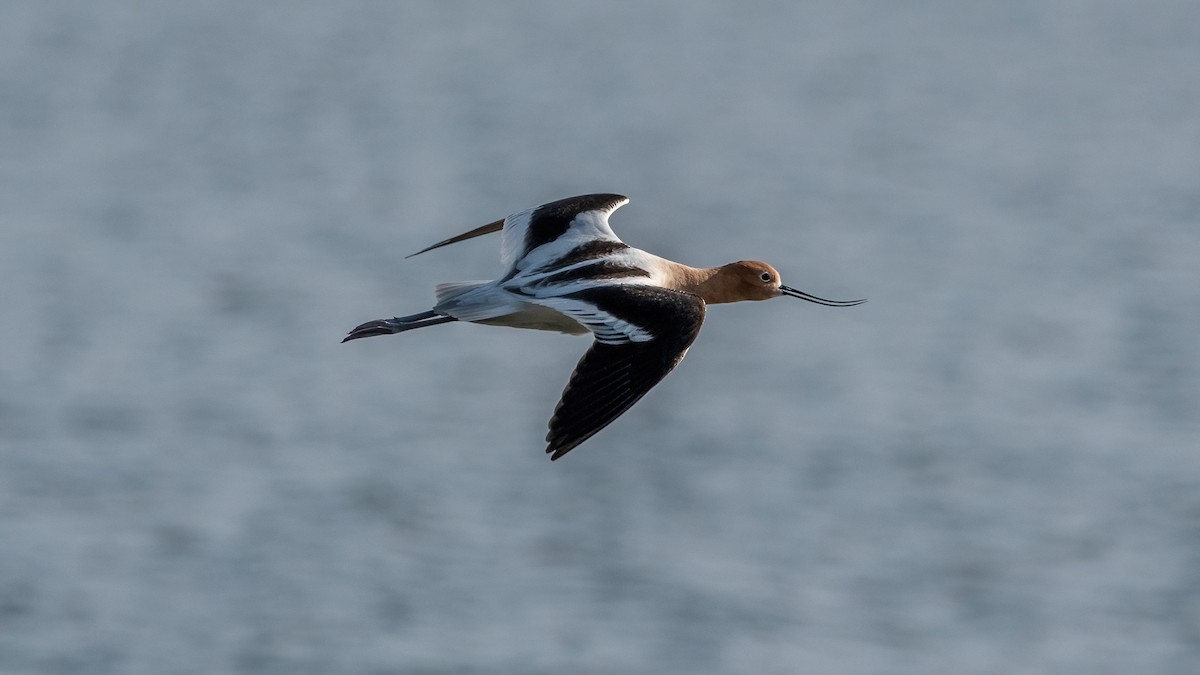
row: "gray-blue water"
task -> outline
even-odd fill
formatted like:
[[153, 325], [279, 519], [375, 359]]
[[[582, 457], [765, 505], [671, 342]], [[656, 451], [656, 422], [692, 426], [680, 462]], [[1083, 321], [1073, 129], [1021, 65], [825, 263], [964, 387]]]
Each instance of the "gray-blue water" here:
[[[1200, 660], [1200, 4], [1184, 2], [240, 2], [28, 2], [0, 7], [0, 673], [455, 673], [1192, 674]], [[499, 270], [494, 236], [405, 260], [400, 256], [520, 208], [597, 190], [631, 196], [612, 223], [628, 243], [695, 265], [762, 257], [781, 269], [786, 283], [822, 296], [871, 302], [843, 311], [787, 300], [716, 307], [683, 366], [614, 425], [554, 465], [542, 453], [546, 420], [587, 339], [461, 324], [341, 345], [344, 332], [364, 320], [428, 309], [434, 282], [492, 277]]]

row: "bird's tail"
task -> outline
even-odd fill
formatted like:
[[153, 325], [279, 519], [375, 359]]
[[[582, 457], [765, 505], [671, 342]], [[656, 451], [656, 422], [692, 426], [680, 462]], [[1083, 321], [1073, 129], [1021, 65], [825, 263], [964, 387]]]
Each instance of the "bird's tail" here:
[[484, 285], [489, 281], [463, 281], [461, 282], [452, 282], [437, 284], [435, 287], [435, 304], [439, 305]]

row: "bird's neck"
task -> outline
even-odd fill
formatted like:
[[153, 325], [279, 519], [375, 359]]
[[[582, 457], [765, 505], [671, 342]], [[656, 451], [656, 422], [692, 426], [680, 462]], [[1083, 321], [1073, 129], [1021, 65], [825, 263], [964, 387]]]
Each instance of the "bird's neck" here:
[[700, 296], [708, 304], [715, 304], [733, 301], [732, 296], [731, 279], [726, 275], [721, 274], [722, 267], [700, 268], [674, 263], [671, 271], [674, 282], [673, 287], [678, 290]]

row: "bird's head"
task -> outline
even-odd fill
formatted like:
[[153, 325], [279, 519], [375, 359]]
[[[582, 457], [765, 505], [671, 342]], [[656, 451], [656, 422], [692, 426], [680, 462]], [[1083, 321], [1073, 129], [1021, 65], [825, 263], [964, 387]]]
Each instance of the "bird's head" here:
[[853, 306], [865, 302], [865, 300], [843, 301], [826, 300], [784, 285], [777, 270], [765, 262], [754, 260], [743, 260], [721, 266], [715, 276], [720, 279], [719, 285], [720, 291], [715, 302], [730, 302], [752, 300], [765, 300], [781, 296], [795, 297], [819, 304], [836, 307]]

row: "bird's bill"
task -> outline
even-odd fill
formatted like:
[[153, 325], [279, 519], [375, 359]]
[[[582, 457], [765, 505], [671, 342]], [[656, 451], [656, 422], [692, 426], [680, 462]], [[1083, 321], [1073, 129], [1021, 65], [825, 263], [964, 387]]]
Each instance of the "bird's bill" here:
[[781, 285], [779, 288], [782, 294], [788, 296], [802, 299], [817, 304], [834, 307], [846, 307], [858, 305], [866, 302], [866, 299], [862, 299], [850, 301], [837, 301], [824, 299], [798, 290], [793, 288]]

